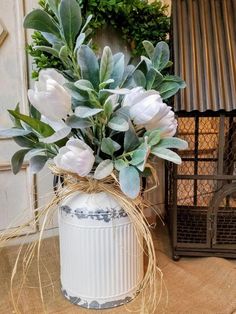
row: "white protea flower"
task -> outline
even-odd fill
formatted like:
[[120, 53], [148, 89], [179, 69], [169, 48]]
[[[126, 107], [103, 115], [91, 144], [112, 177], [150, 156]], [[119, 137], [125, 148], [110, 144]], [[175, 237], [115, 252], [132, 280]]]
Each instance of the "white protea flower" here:
[[66, 144], [66, 146], [59, 149], [59, 153], [54, 159], [55, 164], [57, 167], [70, 172], [75, 173], [82, 177], [86, 176], [91, 172], [95, 159], [93, 150], [89, 147], [86, 143], [79, 139], [70, 139]]
[[41, 70], [39, 74], [39, 79], [34, 86], [34, 90], [30, 89], [28, 91], [28, 97], [32, 105], [45, 117], [54, 121], [58, 121], [66, 117], [71, 110], [71, 96], [62, 85], [66, 83], [66, 79], [59, 73], [54, 69], [47, 69], [45, 70]]
[[129, 107], [130, 115], [131, 118], [136, 125], [144, 125], [144, 126], [155, 117], [157, 113], [158, 113], [163, 102], [160, 95], [157, 91], [153, 90], [149, 90], [147, 91], [145, 90], [141, 87], [135, 87], [137, 88], [133, 88], [129, 94], [125, 95], [124, 100], [123, 98], [122, 106], [127, 106]]

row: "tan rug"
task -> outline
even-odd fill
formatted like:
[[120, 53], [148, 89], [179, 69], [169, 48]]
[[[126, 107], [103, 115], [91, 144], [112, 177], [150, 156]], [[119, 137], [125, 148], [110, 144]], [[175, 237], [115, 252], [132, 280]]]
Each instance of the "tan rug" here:
[[[167, 294], [164, 293], [162, 302], [155, 313], [196, 314], [236, 314], [236, 261], [213, 257], [207, 258], [183, 258], [178, 262], [174, 262], [170, 257], [170, 250], [169, 241], [166, 228], [158, 228], [155, 232], [154, 236], [159, 265], [163, 271], [166, 285], [168, 290], [168, 306], [165, 308]], [[59, 272], [58, 238], [52, 238], [44, 241], [42, 251], [42, 260], [51, 274], [54, 285], [54, 296], [51, 287], [45, 288], [44, 292], [45, 302], [47, 305], [46, 313], [87, 314], [91, 313], [102, 314], [113, 314], [134, 313], [139, 301], [141, 300], [137, 299], [126, 307], [120, 307], [113, 310], [86, 310], [70, 304], [60, 293]], [[9, 290], [10, 282], [10, 275], [16, 255], [17, 247], [10, 247], [1, 251], [0, 256], [0, 314], [8, 314], [13, 313]], [[43, 314], [43, 309], [40, 300], [39, 292], [37, 286], [37, 276], [34, 263], [27, 282], [19, 301], [21, 313], [28, 314]], [[51, 285], [44, 270], [44, 285]], [[15, 292], [20, 291], [19, 282], [16, 280], [14, 287]]]

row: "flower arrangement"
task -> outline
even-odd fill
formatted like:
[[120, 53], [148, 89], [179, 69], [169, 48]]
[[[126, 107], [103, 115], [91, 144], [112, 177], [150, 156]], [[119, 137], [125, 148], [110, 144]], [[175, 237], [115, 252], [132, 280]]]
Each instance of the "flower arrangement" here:
[[86, 35], [91, 15], [83, 25], [79, 4], [75, 0], [47, 1], [50, 8], [56, 16], [56, 22], [44, 10], [36, 9], [26, 16], [24, 23], [24, 27], [38, 29], [52, 47], [38, 47], [38, 49], [46, 50], [53, 55], [58, 55], [67, 67], [66, 71], [59, 71], [51, 68], [40, 71], [38, 80], [32, 89], [28, 90], [28, 97], [31, 104], [29, 116], [21, 113], [18, 105], [15, 110], [8, 110], [14, 124], [9, 128], [0, 129], [0, 136], [11, 137], [24, 148], [16, 152], [12, 158], [12, 167], [14, 174], [19, 171], [25, 157], [29, 158], [30, 166], [33, 172], [37, 172], [43, 168], [47, 160], [51, 160], [59, 168], [76, 174], [82, 177], [91, 176], [98, 181], [114, 173], [117, 176], [121, 189], [125, 195], [131, 198], [137, 197], [140, 191], [140, 178], [151, 174], [149, 161], [154, 155], [178, 164], [182, 161], [177, 154], [170, 149], [176, 148], [183, 149], [187, 147], [187, 143], [180, 139], [173, 137], [176, 133], [177, 123], [172, 108], [164, 102], [173, 95], [181, 88], [185, 87], [185, 83], [177, 76], [163, 74], [170, 63], [168, 45], [164, 42], [159, 42], [155, 47], [148, 41], [142, 42], [148, 56], [142, 56], [137, 65], [130, 64], [126, 66], [123, 53], [112, 54], [110, 47], [104, 47], [101, 58], [97, 57], [86, 41]]
[[[24, 26], [39, 31], [48, 45], [34, 48], [48, 53], [59, 58], [64, 65], [64, 69], [47, 68], [41, 70], [33, 89], [29, 89], [28, 96], [30, 103], [29, 114], [21, 113], [18, 104], [14, 110], [8, 110], [11, 120], [1, 117], [0, 136], [13, 138], [22, 148], [14, 154], [11, 161], [13, 173], [18, 173], [26, 157], [32, 172], [37, 174], [47, 163], [55, 176], [64, 176], [67, 188], [60, 187], [53, 199], [42, 210], [38, 210], [35, 217], [12, 232], [12, 236], [18, 236], [22, 230], [30, 224], [37, 224], [42, 219], [43, 223], [37, 244], [30, 244], [30, 255], [23, 258], [27, 265], [31, 263], [31, 257], [37, 248], [38, 271], [40, 294], [43, 302], [43, 296], [39, 265], [41, 239], [46, 224], [55, 207], [75, 192], [93, 193], [104, 192], [111, 196], [117, 202], [133, 224], [139, 244], [148, 257], [147, 269], [137, 288], [137, 292], [142, 292], [149, 286], [149, 292], [143, 294], [144, 298], [142, 306], [150, 309], [149, 313], [154, 313], [161, 296], [157, 297], [156, 279], [159, 272], [162, 281], [162, 274], [156, 263], [155, 251], [149, 226], [143, 212], [145, 205], [140, 193], [142, 177], [156, 176], [151, 159], [158, 157], [180, 165], [181, 159], [173, 149], [187, 149], [187, 143], [175, 137], [177, 123], [172, 107], [165, 102], [186, 85], [180, 77], [167, 74], [167, 69], [171, 65], [169, 47], [165, 42], [159, 42], [155, 47], [148, 41], [143, 42], [146, 53], [137, 64], [125, 64], [124, 53], [113, 54], [109, 47], [104, 48], [101, 57], [97, 56], [91, 48], [87, 38], [91, 16], [84, 22], [81, 16], [80, 6], [76, 0], [48, 0], [47, 3], [55, 18], [42, 9], [35, 9], [25, 17]], [[10, 238], [3, 235], [0, 239], [0, 246]], [[24, 268], [24, 279], [29, 267]], [[14, 269], [17, 269], [18, 258]], [[13, 281], [15, 271], [12, 276]]]

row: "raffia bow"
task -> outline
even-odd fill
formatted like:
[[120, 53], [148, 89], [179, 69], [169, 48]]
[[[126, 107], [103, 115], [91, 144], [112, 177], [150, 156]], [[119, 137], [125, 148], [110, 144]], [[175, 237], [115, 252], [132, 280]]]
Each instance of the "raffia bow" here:
[[[137, 289], [141, 296], [141, 304], [134, 312], [154, 314], [162, 298], [164, 284], [162, 271], [157, 265], [155, 251], [149, 224], [144, 214], [144, 209], [151, 205], [139, 195], [136, 199], [131, 199], [124, 195], [120, 188], [118, 180], [114, 174], [101, 180], [96, 180], [91, 177], [81, 177], [75, 174], [58, 168], [54, 165], [50, 165], [49, 167], [53, 174], [60, 177], [63, 177], [64, 183], [58, 186], [56, 194], [48, 205], [37, 213], [36, 218], [29, 221], [15, 230], [7, 237], [3, 233], [0, 239], [0, 247], [4, 245], [9, 238], [19, 236], [26, 227], [30, 224], [36, 224], [43, 220], [41, 232], [40, 230], [38, 241], [30, 243], [23, 257], [23, 265], [22, 288], [35, 253], [37, 257], [37, 270], [39, 281], [39, 287], [41, 299], [44, 306], [43, 289], [40, 270], [40, 253], [42, 236], [47, 222], [53, 214], [59, 203], [63, 202], [69, 196], [79, 191], [86, 193], [94, 193], [105, 192], [111, 195], [121, 206], [128, 215], [134, 226], [139, 243], [143, 251], [147, 258], [147, 266], [144, 276]], [[22, 245], [19, 250], [12, 274], [11, 283], [11, 292], [14, 309], [16, 313], [20, 313], [16, 299], [13, 294], [13, 283], [17, 268], [20, 254], [22, 250]], [[157, 284], [159, 284], [159, 289]], [[128, 311], [128, 306], [126, 306]]]

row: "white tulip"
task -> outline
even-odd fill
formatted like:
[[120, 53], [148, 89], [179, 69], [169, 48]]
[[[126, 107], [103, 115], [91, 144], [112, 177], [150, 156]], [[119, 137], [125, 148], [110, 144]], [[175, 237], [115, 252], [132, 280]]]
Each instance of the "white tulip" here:
[[157, 91], [151, 90], [146, 91], [141, 87], [137, 87], [133, 89], [132, 89], [130, 93], [125, 96], [122, 103], [122, 106], [128, 106], [130, 110], [130, 116], [134, 123], [134, 124], [139, 125], [144, 125], [154, 118], [153, 117], [159, 112], [159, 110], [163, 103], [159, 93]]
[[39, 80], [35, 83], [34, 90], [28, 90], [28, 96], [31, 103], [40, 113], [49, 119], [55, 121], [59, 121], [67, 116], [71, 109], [71, 97], [69, 93], [65, 89], [62, 85], [66, 83], [66, 79], [59, 73], [54, 69], [47, 69], [45, 70], [41, 70], [39, 74]]
[[40, 120], [45, 123], [52, 127], [56, 132], [66, 127], [67, 126], [66, 123], [62, 120], [57, 120], [59, 121], [52, 120], [42, 115]]
[[89, 174], [92, 169], [95, 159], [93, 150], [89, 147], [86, 143], [79, 139], [70, 139], [66, 144], [66, 146], [59, 149], [59, 153], [58, 154], [54, 159], [55, 164], [57, 167], [73, 173], [75, 173], [83, 177]]
[[171, 137], [175, 135], [177, 127], [177, 120], [175, 119], [175, 115], [173, 111], [171, 110], [172, 108], [164, 103], [163, 104], [159, 111], [151, 121], [145, 126], [147, 130], [155, 129], [159, 129], [161, 133], [161, 138], [167, 137]]

